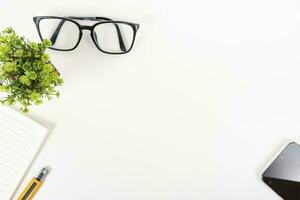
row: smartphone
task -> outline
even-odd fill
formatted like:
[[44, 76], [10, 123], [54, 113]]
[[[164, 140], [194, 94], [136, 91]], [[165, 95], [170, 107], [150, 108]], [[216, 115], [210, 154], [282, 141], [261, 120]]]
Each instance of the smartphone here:
[[291, 142], [285, 147], [267, 168], [262, 175], [262, 180], [275, 192], [281, 197], [285, 200], [300, 200], [300, 145], [294, 142]]

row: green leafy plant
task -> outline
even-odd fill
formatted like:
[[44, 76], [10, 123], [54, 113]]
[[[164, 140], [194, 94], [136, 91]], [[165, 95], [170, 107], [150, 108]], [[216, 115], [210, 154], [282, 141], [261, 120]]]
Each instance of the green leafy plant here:
[[11, 28], [6, 28], [0, 35], [0, 103], [11, 105], [17, 103], [22, 111], [27, 112], [29, 111], [28, 107], [32, 105], [38, 105], [42, 103], [44, 99], [52, 100], [52, 96], [59, 96], [59, 92], [56, 90], [56, 86], [62, 85], [63, 81], [55, 67], [51, 63], [49, 60], [49, 55], [45, 53], [46, 49], [52, 44], [49, 40], [45, 40], [41, 43], [37, 43], [27, 40], [23, 37], [17, 35], [15, 31]]

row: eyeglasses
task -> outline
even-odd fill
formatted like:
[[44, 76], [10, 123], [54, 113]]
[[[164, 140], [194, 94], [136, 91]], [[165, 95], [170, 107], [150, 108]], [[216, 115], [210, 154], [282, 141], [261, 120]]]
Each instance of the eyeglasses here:
[[[139, 28], [139, 24], [122, 21], [115, 21], [105, 17], [66, 17], [44, 16], [37, 16], [33, 18], [41, 40], [48, 39], [53, 43], [50, 49], [61, 51], [70, 51], [75, 49], [79, 44], [81, 40], [83, 34], [83, 30], [89, 30], [92, 40], [96, 46], [101, 52], [109, 54], [124, 54], [129, 52], [133, 47], [137, 31]], [[84, 20], [96, 21], [98, 22], [91, 26], [85, 25], [80, 25], [76, 20]]]

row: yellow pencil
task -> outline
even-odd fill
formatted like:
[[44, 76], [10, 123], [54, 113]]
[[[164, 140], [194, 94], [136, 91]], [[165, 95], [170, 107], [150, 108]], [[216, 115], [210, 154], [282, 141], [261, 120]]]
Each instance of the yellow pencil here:
[[18, 200], [31, 200], [38, 190], [42, 184], [42, 183], [44, 179], [47, 175], [49, 173], [49, 169], [47, 168], [42, 168], [42, 170], [32, 179], [24, 190], [18, 198]]

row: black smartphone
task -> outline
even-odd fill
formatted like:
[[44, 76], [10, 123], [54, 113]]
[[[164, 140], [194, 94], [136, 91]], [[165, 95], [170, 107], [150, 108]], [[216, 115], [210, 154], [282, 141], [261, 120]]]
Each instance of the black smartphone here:
[[291, 142], [285, 147], [267, 168], [262, 175], [262, 180], [271, 188], [281, 197], [285, 200], [300, 200], [300, 145], [294, 142]]

